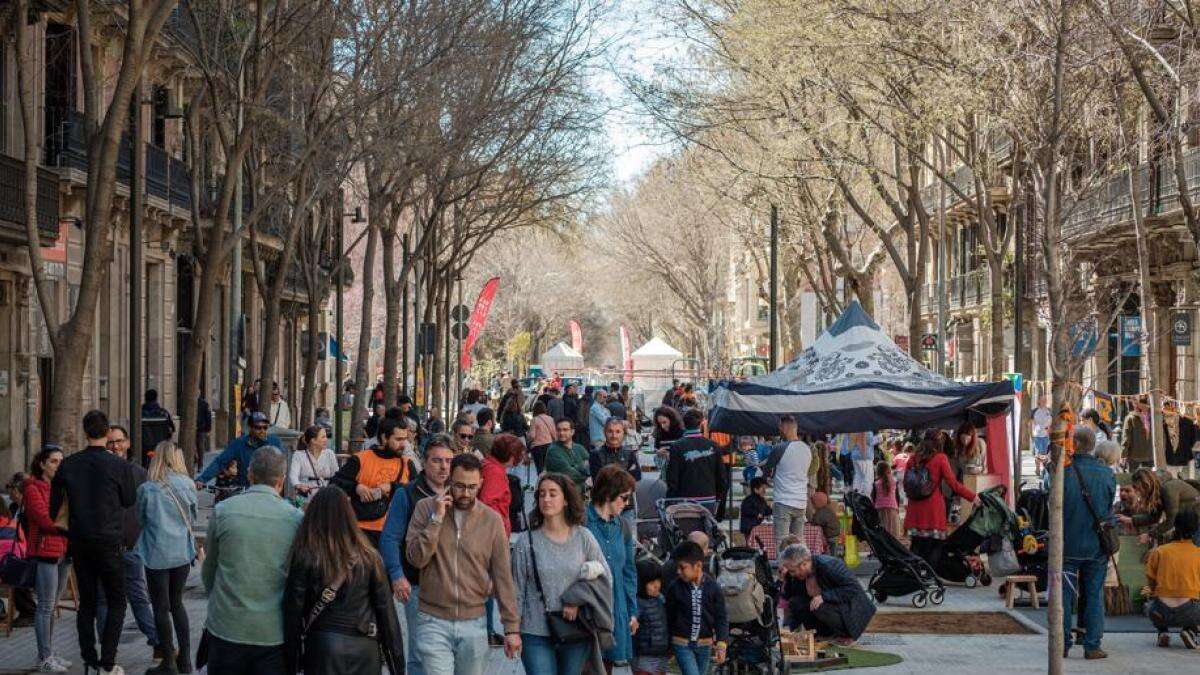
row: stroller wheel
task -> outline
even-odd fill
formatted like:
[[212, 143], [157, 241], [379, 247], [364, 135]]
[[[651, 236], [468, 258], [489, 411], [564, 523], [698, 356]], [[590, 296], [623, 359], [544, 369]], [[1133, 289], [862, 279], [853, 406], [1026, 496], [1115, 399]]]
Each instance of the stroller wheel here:
[[926, 607], [928, 600], [928, 595], [924, 592], [916, 594], [912, 597], [911, 602], [914, 607], [920, 609]]
[[989, 573], [985, 572], [981, 575], [980, 584], [985, 587], [990, 586], [992, 582], [992, 578]]
[[941, 588], [930, 592], [930, 602], [935, 605], [941, 605], [944, 600], [944, 592]]
[[878, 604], [882, 604], [886, 602], [888, 596], [884, 592], [877, 590], [873, 594], [875, 599]]
[[975, 588], [978, 584], [977, 578], [973, 575], [968, 574], [964, 580], [964, 584], [966, 588]]

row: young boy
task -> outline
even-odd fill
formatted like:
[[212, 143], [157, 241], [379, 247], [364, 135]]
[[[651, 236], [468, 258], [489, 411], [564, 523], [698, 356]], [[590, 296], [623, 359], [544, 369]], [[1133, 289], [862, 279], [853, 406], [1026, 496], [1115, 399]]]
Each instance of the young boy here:
[[[810, 494], [810, 506], [807, 517], [808, 523], [820, 527], [825, 538], [828, 551], [834, 551], [840, 534], [840, 524], [836, 512], [831, 505], [827, 494], [818, 491]], [[783, 550], [782, 546], [779, 550]]]
[[635, 657], [632, 665], [633, 675], [666, 675], [671, 657], [671, 647], [662, 588], [662, 574], [660, 565], [649, 560], [645, 560], [637, 562], [638, 584], [637, 604], [638, 608], [638, 632], [634, 635]]
[[665, 603], [672, 648], [682, 675], [704, 675], [707, 671], [710, 659], [719, 664], [724, 662], [729, 631], [728, 618], [722, 591], [718, 583], [704, 572], [705, 553], [697, 543], [686, 541], [677, 546], [672, 555], [678, 566], [678, 575], [667, 590]]
[[766, 495], [768, 483], [766, 479], [761, 477], [755, 477], [750, 482], [750, 492], [743, 500], [740, 507], [739, 529], [748, 540], [751, 531], [754, 527], [764, 522], [771, 514], [771, 507], [766, 499]]

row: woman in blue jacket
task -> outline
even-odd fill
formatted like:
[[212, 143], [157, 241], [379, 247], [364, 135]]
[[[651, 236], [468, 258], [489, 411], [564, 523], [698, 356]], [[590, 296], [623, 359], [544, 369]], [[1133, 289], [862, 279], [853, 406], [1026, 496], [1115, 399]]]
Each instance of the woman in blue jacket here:
[[[191, 673], [188, 616], [183, 604], [182, 593], [190, 567], [197, 554], [193, 528], [196, 516], [197, 498], [194, 483], [189, 477], [181, 449], [171, 441], [162, 441], [155, 449], [155, 454], [149, 466], [147, 481], [138, 487], [136, 509], [142, 529], [136, 547], [144, 562], [159, 643], [164, 655], [160, 666], [147, 670], [147, 674]], [[172, 624], [179, 643], [176, 651], [172, 641]]]
[[[634, 478], [618, 465], [612, 464], [604, 467], [596, 474], [592, 491], [592, 502], [587, 508], [586, 525], [598, 541], [612, 575], [613, 583], [613, 610], [614, 646], [604, 653], [605, 666], [611, 669], [614, 662], [632, 660], [632, 635], [637, 632], [637, 578], [633, 529], [621, 515], [636, 486]], [[620, 630], [628, 624], [629, 630]]]

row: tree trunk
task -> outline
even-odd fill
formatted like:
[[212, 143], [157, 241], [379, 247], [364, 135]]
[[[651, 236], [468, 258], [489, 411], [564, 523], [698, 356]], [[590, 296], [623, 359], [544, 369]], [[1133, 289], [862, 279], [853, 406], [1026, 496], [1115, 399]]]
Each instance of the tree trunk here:
[[989, 260], [990, 290], [990, 312], [991, 316], [990, 337], [990, 366], [989, 379], [998, 381], [1006, 370], [1006, 363], [1004, 345], [1004, 317], [1006, 305], [1003, 289], [1003, 276], [1001, 267], [1002, 261], [998, 260], [994, 264]]
[[388, 222], [381, 230], [382, 250], [383, 282], [386, 312], [384, 338], [383, 377], [385, 405], [389, 407], [394, 404], [398, 390], [398, 374], [400, 341], [401, 291], [400, 281], [397, 277], [395, 256], [396, 231], [392, 222]]
[[[298, 429], [306, 429], [312, 422], [315, 409], [315, 398], [318, 361], [317, 354], [319, 343], [317, 328], [320, 320], [320, 292], [313, 292], [308, 296], [307, 309], [308, 335], [304, 362], [302, 395]], [[335, 384], [331, 414], [338, 415], [337, 404], [340, 397], [339, 384]], [[341, 358], [327, 350], [327, 358]], [[336, 438], [330, 446], [340, 451]], [[343, 348], [339, 343], [339, 350]]]
[[[191, 472], [197, 468], [191, 465], [196, 458], [197, 399], [201, 388], [200, 379], [206, 352], [210, 342], [215, 316], [215, 298], [219, 280], [227, 277], [227, 265], [221, 252], [224, 244], [224, 219], [217, 219], [207, 241], [208, 249], [203, 262], [196, 303], [195, 318], [190, 337], [181, 386], [182, 400], [178, 403], [181, 419], [178, 438]], [[236, 404], [231, 399], [228, 414], [237, 415]], [[222, 363], [215, 366], [223, 370], [228, 364]], [[229, 349], [234, 349], [235, 345], [230, 344]]]
[[923, 327], [921, 315], [921, 294], [923, 286], [914, 280], [911, 284], [906, 281], [906, 292], [908, 299], [908, 329], [910, 354], [914, 359], [921, 360], [923, 355], [923, 349], [921, 345], [921, 338], [923, 334]]
[[372, 203], [369, 207], [371, 218], [368, 224], [367, 240], [361, 276], [362, 282], [362, 308], [354, 377], [356, 393], [354, 399], [348, 436], [351, 440], [350, 450], [355, 451], [361, 444], [364, 436], [363, 425], [366, 413], [366, 404], [369, 400], [372, 384], [370, 377], [369, 363], [373, 324], [374, 270], [374, 260], [379, 238], [379, 228], [373, 224], [376, 220], [376, 206]]
[[1163, 334], [1157, 320], [1159, 303], [1153, 289], [1153, 279], [1150, 268], [1149, 236], [1144, 219], [1137, 168], [1136, 157], [1131, 155], [1128, 174], [1137, 253], [1140, 297], [1139, 308], [1141, 318], [1143, 350], [1144, 357], [1141, 361], [1144, 378], [1149, 391], [1151, 419], [1150, 432], [1155, 467], [1161, 469], [1166, 467], [1165, 449], [1163, 441], [1163, 425], [1161, 407], [1161, 392], [1159, 388], [1159, 350], [1155, 343]]

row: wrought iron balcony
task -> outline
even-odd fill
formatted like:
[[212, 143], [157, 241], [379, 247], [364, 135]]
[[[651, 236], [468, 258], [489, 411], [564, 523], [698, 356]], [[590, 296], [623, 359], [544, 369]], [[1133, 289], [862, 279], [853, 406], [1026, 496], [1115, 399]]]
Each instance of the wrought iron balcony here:
[[[0, 243], [21, 246], [28, 242], [25, 227], [25, 168], [23, 160], [0, 154]], [[39, 167], [37, 181], [36, 218], [40, 243], [47, 246], [53, 244], [59, 234], [59, 201], [58, 178], [52, 171]]]

